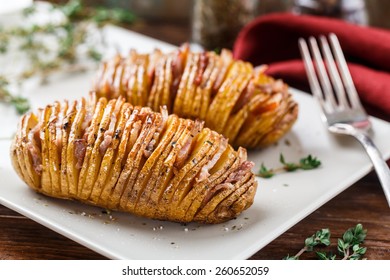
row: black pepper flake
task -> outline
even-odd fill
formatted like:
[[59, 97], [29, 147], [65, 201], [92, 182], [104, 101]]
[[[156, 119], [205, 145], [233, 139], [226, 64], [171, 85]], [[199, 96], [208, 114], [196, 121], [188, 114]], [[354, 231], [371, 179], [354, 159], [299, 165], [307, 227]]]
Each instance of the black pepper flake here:
[[119, 135], [121, 132], [121, 130], [119, 129], [115, 131], [114, 139], [115, 137], [115, 139], [119, 139]]
[[194, 158], [195, 159], [192, 159], [193, 164], [196, 164], [197, 162], [198, 161]]
[[172, 141], [174, 142], [171, 142], [171, 145], [174, 147], [175, 146], [177, 142], [176, 141]]
[[63, 124], [63, 129], [66, 130], [68, 128], [69, 124], [69, 122], [67, 122]]
[[211, 146], [213, 146], [213, 142], [212, 142], [208, 140], [206, 142]]
[[176, 242], [171, 242], [171, 245], [174, 245], [175, 243]]
[[105, 132], [105, 128], [100, 128], [100, 132]]

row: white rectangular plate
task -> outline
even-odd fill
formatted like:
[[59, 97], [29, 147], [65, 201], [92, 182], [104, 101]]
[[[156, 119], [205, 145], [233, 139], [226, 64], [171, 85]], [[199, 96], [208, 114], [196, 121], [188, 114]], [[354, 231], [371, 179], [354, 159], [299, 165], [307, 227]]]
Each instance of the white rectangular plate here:
[[[370, 171], [372, 166], [362, 147], [352, 139], [345, 137], [338, 138], [328, 133], [321, 121], [318, 107], [310, 95], [292, 90], [300, 108], [299, 118], [292, 131], [276, 144], [262, 151], [249, 152], [249, 158], [255, 162], [254, 172], [263, 163], [270, 167], [280, 166], [278, 162], [280, 153], [289, 161], [296, 161], [310, 154], [319, 158], [322, 163], [321, 167], [315, 170], [280, 174], [270, 179], [258, 179], [259, 186], [253, 206], [236, 219], [226, 223], [215, 225], [182, 224], [149, 220], [118, 212], [107, 214], [102, 209], [81, 204], [77, 202], [60, 200], [46, 197], [32, 191], [18, 178], [11, 165], [9, 157], [10, 140], [3, 138], [0, 142], [0, 177], [2, 181], [0, 189], [0, 203], [86, 246], [110, 258], [117, 259], [244, 259], [249, 257], [322, 205], [347, 188]], [[71, 99], [86, 94], [91, 82], [92, 74], [64, 77], [53, 83], [38, 88], [31, 95], [34, 107], [41, 106], [51, 101], [64, 98]], [[125, 51], [130, 47], [147, 52], [156, 47], [166, 50], [172, 49], [170, 45], [114, 27], [107, 29], [111, 42], [120, 42], [121, 50]], [[386, 158], [390, 158], [390, 147], [387, 142], [390, 137], [390, 124], [372, 117], [373, 127], [373, 139]], [[2, 131], [13, 132], [17, 124], [8, 118], [16, 118], [8, 114], [2, 121]]]

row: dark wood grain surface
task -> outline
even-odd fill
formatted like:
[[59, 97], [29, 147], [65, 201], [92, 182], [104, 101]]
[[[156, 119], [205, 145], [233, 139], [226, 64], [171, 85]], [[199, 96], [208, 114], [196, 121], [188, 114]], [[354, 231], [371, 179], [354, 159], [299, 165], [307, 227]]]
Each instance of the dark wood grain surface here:
[[[368, 230], [367, 238], [364, 244], [367, 248], [366, 259], [390, 260], [390, 211], [376, 175], [372, 172], [310, 215], [265, 247], [255, 254], [250, 259], [268, 260], [281, 259], [288, 254], [293, 255], [301, 249], [305, 238], [322, 228], [330, 228], [332, 235], [332, 244], [329, 249], [336, 253], [337, 238], [348, 228], [360, 223]], [[106, 258], [85, 247], [5, 207], [0, 205], [0, 259], [104, 259]], [[190, 39], [190, 28], [185, 24], [175, 24], [163, 22], [139, 22], [129, 28], [152, 37], [177, 45]], [[314, 254], [308, 253], [303, 255], [302, 259], [311, 259], [315, 258]]]

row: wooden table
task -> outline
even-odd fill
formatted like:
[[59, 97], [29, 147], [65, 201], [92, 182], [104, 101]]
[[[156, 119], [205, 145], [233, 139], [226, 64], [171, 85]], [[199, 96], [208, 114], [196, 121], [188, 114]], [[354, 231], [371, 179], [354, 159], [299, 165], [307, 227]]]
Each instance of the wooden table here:
[[[322, 228], [330, 228], [332, 235], [332, 244], [329, 249], [337, 254], [337, 238], [341, 236], [346, 229], [360, 223], [368, 230], [367, 238], [364, 244], [367, 248], [366, 258], [390, 260], [390, 211], [376, 175], [372, 172], [345, 191], [320, 208], [258, 252], [250, 259], [281, 259], [288, 254], [292, 255], [299, 251], [303, 246], [304, 239]], [[106, 259], [104, 257], [11, 210], [0, 205], [0, 259]], [[157, 23], [150, 23], [140, 22], [130, 27], [130, 29], [161, 40], [177, 45], [189, 40], [190, 33], [187, 24]], [[311, 259], [315, 258], [314, 254], [308, 253], [303, 255], [301, 259]]]

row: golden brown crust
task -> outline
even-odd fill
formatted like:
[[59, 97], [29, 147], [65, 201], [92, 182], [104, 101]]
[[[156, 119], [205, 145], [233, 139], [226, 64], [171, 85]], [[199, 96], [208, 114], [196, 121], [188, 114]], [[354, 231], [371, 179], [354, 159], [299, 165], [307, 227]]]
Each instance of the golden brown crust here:
[[150, 54], [140, 54], [133, 50], [128, 57], [117, 56], [103, 64], [97, 75], [93, 88], [100, 97], [113, 98], [123, 95], [132, 105], [147, 106], [157, 112], [162, 105], [167, 106], [169, 113], [173, 113], [183, 118], [198, 119], [204, 120], [206, 126], [224, 135], [235, 148], [241, 146], [249, 149], [265, 147], [275, 142], [288, 132], [297, 118], [298, 106], [292, 98], [287, 85], [264, 74], [265, 67], [259, 67], [255, 68], [249, 63], [233, 59], [231, 51], [224, 49], [219, 56], [213, 52], [194, 53], [190, 51], [186, 44], [175, 51], [165, 54], [157, 50]]
[[168, 115], [166, 107], [161, 109], [161, 113], [157, 113], [146, 107], [133, 107], [122, 98], [108, 100], [104, 98], [96, 99], [92, 94], [88, 100], [83, 98], [75, 102], [55, 102], [36, 112], [31, 112], [21, 117], [17, 132], [11, 146], [11, 157], [14, 168], [27, 185], [41, 193], [58, 198], [73, 199], [105, 208], [123, 211], [150, 218], [182, 222], [218, 223], [235, 217], [253, 203], [257, 183], [251, 169], [253, 165], [246, 160], [246, 153], [244, 149], [234, 150], [222, 135], [208, 128], [203, 128], [203, 122], [180, 118], [175, 115]]

